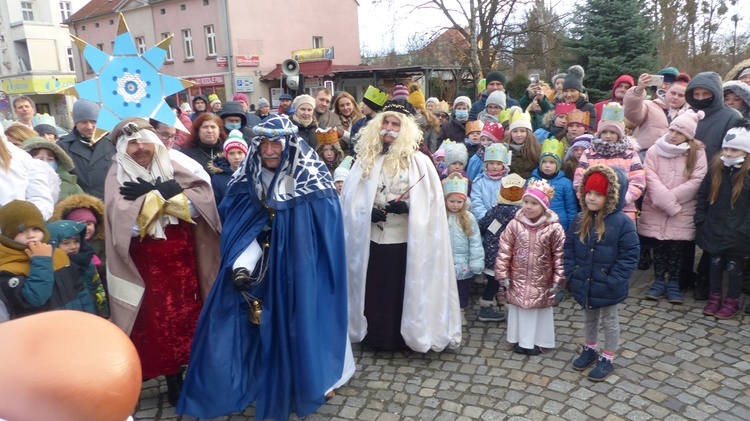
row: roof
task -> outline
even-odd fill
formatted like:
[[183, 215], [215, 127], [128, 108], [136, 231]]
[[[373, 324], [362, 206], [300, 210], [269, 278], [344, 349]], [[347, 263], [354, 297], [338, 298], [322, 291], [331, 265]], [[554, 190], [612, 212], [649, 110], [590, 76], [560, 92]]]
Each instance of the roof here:
[[[72, 22], [79, 21], [112, 13], [122, 10], [131, 0], [91, 0], [70, 17], [66, 22]], [[146, 6], [149, 2], [145, 0], [139, 0], [140, 6]]]

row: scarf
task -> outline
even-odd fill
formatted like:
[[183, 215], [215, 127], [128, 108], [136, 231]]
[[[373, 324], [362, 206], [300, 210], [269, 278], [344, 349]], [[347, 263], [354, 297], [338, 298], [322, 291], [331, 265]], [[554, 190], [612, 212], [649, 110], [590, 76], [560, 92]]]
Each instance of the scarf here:
[[308, 119], [299, 119], [297, 115], [293, 115], [293, 120], [297, 122], [303, 126], [305, 129], [313, 123], [313, 119], [312, 118]]
[[[154, 184], [159, 177], [163, 182], [174, 178], [174, 172], [168, 152], [155, 133], [148, 129], [139, 129], [135, 124], [131, 123], [123, 127], [122, 133], [117, 140], [115, 160], [118, 164], [117, 173], [117, 179], [121, 187], [126, 180], [134, 182], [139, 178]], [[150, 143], [154, 145], [154, 153], [151, 164], [148, 168], [142, 166], [126, 153], [128, 142], [135, 139], [139, 143]], [[157, 239], [166, 239], [164, 231], [167, 225], [178, 223], [178, 218], [165, 214], [151, 226], [148, 234]]]
[[[30, 272], [30, 257], [26, 254], [25, 250], [18, 250], [10, 248], [0, 244], [0, 271], [18, 275], [28, 276]], [[67, 255], [61, 249], [54, 249], [52, 260], [53, 272], [59, 269], [69, 265], [70, 261]]]
[[744, 163], [745, 157], [743, 156], [732, 158], [727, 158], [724, 156], [722, 154], [720, 158], [726, 167], [735, 167], [739, 168]]
[[508, 146], [512, 149], [517, 152], [520, 152], [522, 149], [524, 145], [522, 144], [518, 144], [511, 142], [509, 142]]
[[629, 139], [624, 135], [622, 138], [615, 142], [610, 142], [604, 141], [598, 137], [594, 137], [591, 141], [591, 148], [599, 154], [605, 157], [613, 157], [621, 154], [627, 151], [630, 145]]
[[668, 158], [672, 158], [680, 156], [689, 150], [690, 146], [688, 142], [684, 142], [678, 145], [674, 145], [670, 143], [666, 140], [666, 134], [658, 139], [655, 143], [656, 149], [656, 153], [660, 156]]
[[486, 169], [485, 169], [484, 173], [491, 179], [494, 180], [498, 180], [502, 178], [506, 174], [508, 170], [507, 170], [504, 165], [503, 169], [494, 171], [490, 171]]

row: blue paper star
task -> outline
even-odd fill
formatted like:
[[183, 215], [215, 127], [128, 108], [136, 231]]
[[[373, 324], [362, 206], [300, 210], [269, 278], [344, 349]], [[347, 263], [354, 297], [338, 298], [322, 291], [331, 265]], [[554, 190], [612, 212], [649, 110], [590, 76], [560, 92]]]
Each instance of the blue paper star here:
[[159, 73], [160, 68], [163, 64], [172, 39], [171, 35], [141, 55], [138, 52], [123, 15], [120, 15], [112, 56], [71, 35], [74, 42], [97, 77], [79, 83], [61, 92], [99, 103], [101, 107], [96, 124], [94, 139], [97, 140], [113, 129], [122, 119], [129, 117], [151, 118], [185, 132], [188, 131], [163, 99], [193, 85], [190, 81]]

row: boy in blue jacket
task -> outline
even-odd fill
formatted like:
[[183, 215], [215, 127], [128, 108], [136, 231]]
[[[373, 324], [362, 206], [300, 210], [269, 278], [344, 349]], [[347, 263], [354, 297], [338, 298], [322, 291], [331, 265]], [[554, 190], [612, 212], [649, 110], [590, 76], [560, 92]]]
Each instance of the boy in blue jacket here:
[[562, 160], [564, 152], [564, 143], [552, 137], [543, 141], [539, 166], [533, 170], [528, 182], [535, 180], [544, 179], [554, 188], [555, 194], [550, 203], [550, 209], [557, 214], [560, 222], [567, 232], [571, 222], [578, 212], [578, 201], [575, 194], [572, 181], [566, 177], [562, 170]]

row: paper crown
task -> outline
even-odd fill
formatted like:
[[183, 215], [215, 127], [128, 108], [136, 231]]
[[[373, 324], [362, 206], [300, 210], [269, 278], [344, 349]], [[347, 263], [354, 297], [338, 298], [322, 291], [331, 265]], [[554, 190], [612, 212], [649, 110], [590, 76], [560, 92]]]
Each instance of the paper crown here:
[[500, 124], [504, 124], [510, 120], [511, 114], [511, 108], [507, 108], [499, 112], [498, 116], [498, 121]]
[[558, 115], [562, 114], [566, 115], [568, 114], [576, 108], [575, 104], [571, 103], [559, 103], [555, 106], [554, 115]]
[[601, 120], [607, 121], [622, 122], [624, 121], [624, 108], [619, 104], [615, 102], [611, 102], [603, 106]]
[[511, 155], [506, 147], [501, 143], [491, 143], [485, 150], [484, 162], [492, 161], [496, 161], [503, 162], [506, 166], [510, 164], [511, 159]]
[[443, 182], [443, 186], [444, 194], [446, 197], [451, 194], [460, 194], [466, 197], [468, 192], [468, 184], [469, 180], [460, 175], [460, 173], [453, 173], [446, 178]]
[[364, 99], [366, 99], [370, 102], [374, 104], [378, 107], [383, 107], [387, 100], [388, 96], [387, 92], [375, 87], [370, 85], [367, 89], [364, 95]]
[[[537, 191], [542, 193], [547, 199], [547, 206], [549, 206], [549, 202], [554, 196], [554, 187], [549, 184], [547, 180], [541, 179], [536, 179], [530, 182], [529, 182], [526, 188], [527, 192], [533, 191]], [[544, 198], [539, 196], [540, 195], [534, 195], [544, 201]]]
[[341, 162], [338, 167], [339, 168], [343, 167], [350, 170], [354, 163], [354, 159], [350, 156], [346, 156]]
[[465, 134], [467, 135], [472, 132], [480, 132], [483, 130], [483, 126], [484, 126], [483, 122], [479, 120], [472, 120], [474, 121], [470, 121], [466, 122], [465, 127]]
[[568, 113], [567, 118], [567, 124], [569, 125], [574, 123], [583, 125], [588, 129], [590, 126], [590, 113], [575, 109]]
[[511, 131], [517, 128], [527, 128], [528, 130], [532, 130], [531, 117], [530, 113], [524, 112], [519, 108], [512, 112], [510, 117], [510, 121], [509, 130]]
[[316, 131], [316, 137], [318, 145], [329, 145], [338, 143], [339, 139], [337, 131], [334, 127], [330, 127], [325, 129], [319, 128]]
[[500, 190], [498, 194], [498, 203], [516, 205], [520, 204], [524, 191], [526, 180], [516, 173], [512, 173], [502, 178]]
[[542, 144], [540, 155], [542, 159], [544, 156], [553, 155], [557, 156], [559, 158], [559, 162], [561, 162], [565, 151], [564, 144], [560, 141], [553, 137], [552, 137], [545, 140]]

